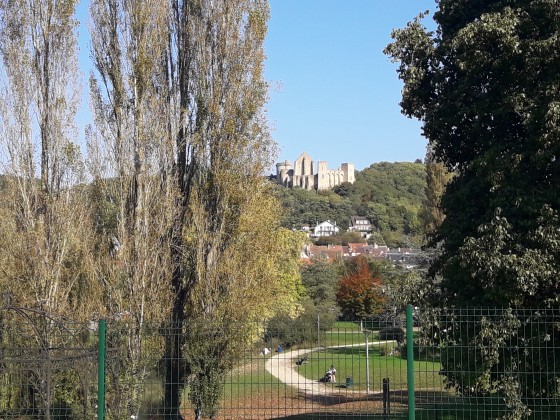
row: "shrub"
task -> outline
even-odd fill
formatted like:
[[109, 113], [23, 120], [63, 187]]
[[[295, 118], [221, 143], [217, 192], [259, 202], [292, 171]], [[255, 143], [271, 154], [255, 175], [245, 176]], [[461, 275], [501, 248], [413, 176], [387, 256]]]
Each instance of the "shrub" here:
[[321, 333], [330, 330], [336, 320], [336, 313], [325, 309], [315, 307], [312, 302], [307, 302], [304, 306], [304, 312], [298, 317], [293, 319], [286, 315], [278, 315], [270, 320], [267, 325], [264, 336], [265, 343], [282, 343], [284, 348], [305, 343], [312, 343], [317, 341], [317, 316], [318, 310], [320, 315], [320, 329]]
[[404, 342], [405, 334], [403, 329], [399, 327], [392, 327], [388, 328], [385, 328], [379, 331], [379, 340], [395, 340], [399, 343], [400, 343]]

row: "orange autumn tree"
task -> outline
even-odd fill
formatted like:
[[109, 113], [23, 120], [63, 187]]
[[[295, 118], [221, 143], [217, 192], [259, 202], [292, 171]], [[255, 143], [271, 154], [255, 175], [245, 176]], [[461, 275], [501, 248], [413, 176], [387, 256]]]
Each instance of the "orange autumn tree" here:
[[372, 273], [366, 257], [359, 255], [353, 262], [353, 267], [350, 272], [339, 280], [336, 296], [338, 304], [345, 316], [351, 318], [363, 318], [381, 313], [383, 311], [386, 301], [382, 288], [382, 281], [379, 273]]

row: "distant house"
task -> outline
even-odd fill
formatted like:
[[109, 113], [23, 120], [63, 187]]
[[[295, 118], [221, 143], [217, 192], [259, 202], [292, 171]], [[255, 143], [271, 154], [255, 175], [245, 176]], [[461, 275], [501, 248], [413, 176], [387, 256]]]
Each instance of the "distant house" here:
[[328, 220], [317, 224], [313, 231], [313, 233], [315, 237], [327, 236], [333, 236], [338, 234], [339, 233], [339, 229], [336, 225], [336, 221], [335, 223], [330, 222], [330, 220]]
[[417, 249], [403, 248], [398, 248], [396, 249], [392, 249], [388, 252], [387, 256], [393, 265], [399, 265], [404, 266], [407, 268], [412, 268], [417, 266], [422, 261], [423, 257], [422, 251]]
[[313, 259], [330, 260], [341, 259], [349, 256], [349, 249], [347, 246], [335, 245], [320, 246], [316, 245], [312, 245], [307, 248], [308, 253], [308, 257]]
[[371, 223], [367, 218], [359, 216], [352, 216], [350, 222], [348, 231], [360, 232], [361, 236], [367, 238], [372, 231], [372, 227]]
[[363, 255], [371, 258], [382, 259], [388, 259], [389, 248], [386, 246], [381, 246], [376, 244], [372, 245], [363, 244], [355, 243], [349, 243], [349, 252], [350, 256], [354, 256]]

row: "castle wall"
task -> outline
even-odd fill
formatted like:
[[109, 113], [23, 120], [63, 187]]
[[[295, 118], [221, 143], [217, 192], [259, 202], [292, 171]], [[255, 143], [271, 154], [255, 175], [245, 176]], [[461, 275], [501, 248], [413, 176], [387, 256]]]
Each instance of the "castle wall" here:
[[314, 174], [313, 165], [313, 160], [308, 154], [304, 152], [297, 158], [294, 164], [294, 176], [305, 176]]
[[348, 163], [342, 163], [341, 165], [341, 169], [343, 174], [343, 178], [342, 182], [347, 182], [353, 184], [355, 181], [355, 169], [354, 164]]
[[330, 189], [329, 185], [328, 172], [327, 162], [325, 161], [320, 161], [318, 162], [317, 185], [317, 189], [319, 190]]
[[292, 166], [290, 162], [286, 160], [286, 161], [276, 164], [277, 172], [276, 179], [278, 184], [282, 185], [286, 187], [291, 187], [292, 180], [293, 176], [293, 171]]
[[315, 189], [315, 179], [314, 175], [293, 175], [293, 179], [292, 186], [295, 187], [299, 187], [307, 190], [311, 190]]
[[319, 161], [317, 165], [317, 173], [314, 175], [314, 162], [310, 156], [304, 152], [295, 160], [293, 170], [291, 164], [287, 161], [277, 164], [277, 182], [282, 185], [292, 187], [298, 187], [310, 190], [314, 189], [319, 190], [330, 189], [344, 182], [348, 182], [353, 183], [355, 180], [354, 165], [349, 163], [343, 163], [339, 169], [334, 170], [328, 169], [327, 161]]

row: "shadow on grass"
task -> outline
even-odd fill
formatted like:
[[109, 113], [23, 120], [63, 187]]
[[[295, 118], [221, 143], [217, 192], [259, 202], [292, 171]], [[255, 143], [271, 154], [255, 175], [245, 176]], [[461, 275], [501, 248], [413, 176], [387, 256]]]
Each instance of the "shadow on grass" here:
[[372, 414], [350, 413], [340, 414], [338, 413], [320, 412], [305, 414], [295, 415], [284, 417], [278, 417], [270, 420], [278, 420], [282, 419], [287, 420], [307, 420], [330, 419], [357, 419], [361, 420], [378, 419], [404, 419], [408, 417], [404, 414], [400, 415], [394, 415], [392, 414], [389, 416], [381, 414]]
[[[329, 352], [337, 355], [364, 357], [366, 354], [365, 347], [350, 347], [332, 348], [328, 349]], [[414, 362], [421, 362], [440, 363], [440, 357], [439, 353], [422, 352], [414, 354]], [[387, 357], [381, 352], [386, 352], [386, 348], [383, 344], [377, 344], [369, 348], [369, 357]], [[407, 359], [406, 353], [402, 354], [399, 356], [392, 356], [405, 360]], [[390, 344], [387, 347], [394, 348]], [[394, 343], [390, 341], [386, 343]]]
[[[327, 350], [331, 353], [338, 355], [352, 356], [356, 356], [365, 357], [366, 354], [365, 347], [342, 347], [338, 348], [332, 348]], [[369, 350], [370, 357], [377, 356], [381, 355], [379, 346], [372, 346]]]
[[[324, 407], [331, 407], [343, 404], [350, 404], [363, 403], [367, 402], [372, 404], [373, 407], [379, 407], [379, 412], [382, 405], [383, 399], [382, 392], [378, 392], [366, 394], [365, 392], [350, 392], [342, 391], [342, 393], [335, 392], [330, 394], [316, 394], [310, 395], [303, 392], [299, 395], [314, 403], [322, 405]], [[390, 402], [401, 406], [407, 403], [407, 390], [397, 390], [390, 392]], [[340, 388], [344, 388], [342, 385]]]
[[[313, 396], [304, 396], [321, 405], [326, 409], [310, 413], [305, 413], [280, 417], [276, 417], [271, 420], [281, 420], [342, 419], [350, 418], [355, 419], [408, 419], [408, 398], [406, 390], [398, 390], [390, 393], [391, 413], [387, 415], [382, 415], [382, 394], [376, 394], [321, 395]], [[466, 419], [491, 419], [505, 415], [505, 406], [493, 397], [485, 400], [470, 400], [438, 391], [420, 391], [415, 393], [415, 399], [416, 405], [415, 418], [419, 420], [426, 420], [430, 419], [439, 420]], [[366, 402], [371, 404], [366, 413], [362, 412], [357, 412], [350, 407], [344, 412], [344, 404], [353, 403], [364, 403]], [[556, 418], [557, 412], [546, 415], [533, 415], [530, 419], [545, 420], [551, 420]], [[336, 413], [337, 408], [341, 411]]]

